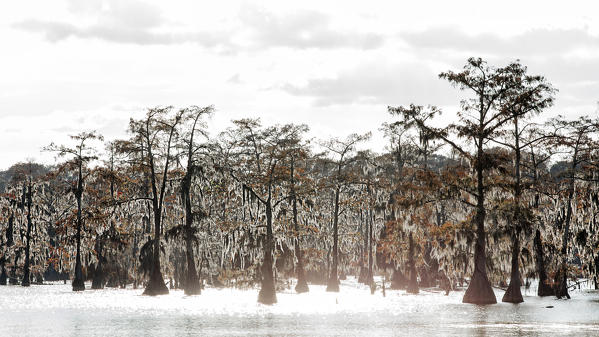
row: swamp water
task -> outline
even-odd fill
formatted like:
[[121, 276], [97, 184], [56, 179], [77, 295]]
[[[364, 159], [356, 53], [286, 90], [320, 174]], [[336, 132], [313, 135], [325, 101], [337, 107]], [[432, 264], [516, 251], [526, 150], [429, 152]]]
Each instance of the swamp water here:
[[[236, 336], [393, 336], [398, 335], [421, 336], [498, 336], [542, 336], [546, 335], [599, 336], [599, 292], [591, 290], [573, 290], [571, 300], [557, 300], [553, 297], [539, 298], [535, 296], [536, 289], [523, 290], [525, 303], [517, 305], [502, 303], [486, 306], [479, 306], [461, 303], [463, 291], [451, 292], [448, 297], [442, 293], [423, 290], [417, 295], [408, 295], [403, 291], [387, 290], [384, 298], [379, 288], [373, 296], [367, 287], [356, 283], [353, 278], [341, 282], [341, 293], [327, 293], [324, 286], [311, 285], [308, 294], [295, 294], [292, 289], [277, 293], [278, 303], [272, 306], [256, 304], [258, 289], [243, 290], [206, 288], [199, 296], [187, 297], [178, 289], [168, 295], [153, 297], [142, 296], [143, 289], [121, 289], [87, 290], [83, 292], [72, 292], [69, 284], [32, 285], [28, 288], [17, 286], [0, 286], [0, 336], [77, 336]], [[504, 291], [496, 290], [497, 300], [501, 300]]]

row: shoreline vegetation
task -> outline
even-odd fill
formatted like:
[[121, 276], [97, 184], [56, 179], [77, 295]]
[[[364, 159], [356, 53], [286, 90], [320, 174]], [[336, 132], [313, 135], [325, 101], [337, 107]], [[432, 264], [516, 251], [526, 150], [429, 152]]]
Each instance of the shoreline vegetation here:
[[[446, 295], [458, 288], [465, 288], [463, 303], [496, 304], [496, 289], [505, 289], [501, 302], [523, 303], [522, 288], [539, 279], [536, 295], [570, 299], [571, 286], [583, 278], [599, 290], [599, 118], [596, 114], [571, 120], [561, 116], [536, 123], [554, 103], [558, 91], [542, 75], [531, 75], [519, 61], [495, 67], [479, 58], [469, 58], [462, 69], [440, 73], [439, 78], [455, 88], [459, 111], [443, 111], [436, 106], [414, 104], [387, 108], [394, 121], [379, 128], [389, 142], [383, 154], [360, 149], [371, 133], [321, 140], [307, 138], [308, 124], [263, 125], [259, 119], [237, 119], [229, 129], [212, 136], [203, 121], [214, 112], [213, 106], [157, 107], [148, 109], [143, 119], [130, 119], [127, 139], [106, 140], [94, 130], [72, 135], [70, 144], [50, 144], [43, 149], [57, 155], [57, 164], [48, 166], [32, 162], [18, 163], [0, 174], [0, 285], [29, 285], [69, 279], [73, 291], [114, 287], [141, 289], [148, 296], [168, 294], [171, 289], [183, 289], [185, 295], [201, 297], [203, 287], [258, 287], [257, 302], [275, 306], [278, 294], [292, 279], [296, 293], [307, 293], [313, 285], [326, 286], [326, 293], [344, 292], [339, 282], [353, 276], [373, 293], [401, 289], [416, 296], [425, 289], [441, 289]], [[452, 122], [442, 125], [443, 114], [456, 114]]]

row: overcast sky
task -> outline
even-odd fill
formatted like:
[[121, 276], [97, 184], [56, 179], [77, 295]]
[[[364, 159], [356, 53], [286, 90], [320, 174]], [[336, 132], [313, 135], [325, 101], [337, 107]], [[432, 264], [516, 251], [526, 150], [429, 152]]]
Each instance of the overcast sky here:
[[20, 0], [3, 2], [0, 6], [0, 170], [29, 157], [50, 163], [52, 156], [40, 152], [41, 147], [51, 142], [66, 143], [69, 135], [84, 130], [97, 129], [108, 139], [125, 137], [128, 118], [142, 115], [145, 108], [160, 105], [215, 105], [216, 112], [210, 123], [212, 135], [230, 126], [230, 119], [259, 116], [265, 124], [296, 122], [309, 124], [313, 137], [321, 138], [373, 131], [374, 136], [369, 146], [380, 151], [384, 142], [378, 128], [388, 119], [386, 106], [412, 103], [440, 105], [448, 117], [454, 113], [461, 94], [436, 76], [440, 71], [459, 70], [469, 56], [480, 56], [497, 66], [519, 59], [529, 67], [529, 73], [545, 75], [559, 90], [556, 104], [547, 114], [553, 116], [559, 113], [574, 117], [583, 114], [597, 114], [599, 94], [599, 6], [593, 1], [363, 1], [281, 1], [204, 1], [180, 0], [158, 1], [124, 0]]

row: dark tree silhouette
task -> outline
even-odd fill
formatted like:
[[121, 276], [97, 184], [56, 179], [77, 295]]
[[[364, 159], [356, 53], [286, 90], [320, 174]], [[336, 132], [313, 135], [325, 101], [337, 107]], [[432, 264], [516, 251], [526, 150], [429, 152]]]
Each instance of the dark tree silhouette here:
[[[426, 131], [435, 137], [440, 138], [469, 161], [474, 171], [475, 187], [466, 191], [476, 199], [475, 203], [465, 200], [461, 200], [475, 209], [473, 221], [476, 227], [476, 240], [474, 254], [474, 271], [467, 290], [463, 299], [463, 303], [486, 304], [496, 303], [496, 298], [487, 275], [486, 238], [485, 224], [486, 210], [485, 202], [488, 183], [485, 180], [485, 172], [497, 166], [497, 162], [487, 150], [487, 144], [491, 138], [496, 138], [503, 127], [513, 119], [512, 115], [499, 106], [518, 85], [517, 79], [525, 70], [518, 62], [514, 63], [502, 68], [491, 67], [486, 62], [479, 58], [470, 58], [462, 71], [457, 73], [451, 71], [439, 74], [440, 78], [445, 79], [458, 88], [472, 93], [473, 97], [461, 101], [461, 111], [457, 112], [459, 124], [451, 124], [444, 128], [433, 127], [426, 121], [441, 113], [435, 106], [426, 109], [421, 106], [400, 107], [396, 109], [397, 113], [403, 114], [406, 120], [414, 123], [417, 127]], [[466, 141], [465, 146], [458, 144], [452, 137], [452, 132]], [[468, 146], [472, 148], [473, 152], [469, 151]]]
[[334, 158], [331, 159], [334, 168], [330, 182], [334, 193], [333, 202], [334, 206], [333, 217], [333, 252], [332, 264], [326, 290], [330, 292], [339, 292], [338, 264], [338, 226], [340, 210], [340, 193], [352, 182], [347, 171], [348, 164], [352, 163], [356, 158], [352, 155], [357, 144], [366, 140], [370, 137], [370, 133], [362, 135], [352, 134], [344, 140], [332, 139], [322, 144]]
[[153, 296], [169, 293], [168, 289], [165, 285], [160, 262], [162, 222], [164, 201], [169, 170], [173, 157], [174, 138], [178, 132], [179, 125], [182, 121], [184, 111], [180, 110], [173, 113], [173, 107], [157, 108], [148, 109], [145, 118], [138, 120], [130, 119], [129, 130], [133, 138], [127, 141], [119, 141], [115, 143], [121, 153], [126, 154], [133, 165], [137, 166], [146, 173], [150, 184], [151, 193], [147, 197], [143, 196], [136, 199], [140, 200], [145, 199], [150, 201], [153, 215], [154, 227], [154, 236], [151, 246], [145, 246], [151, 250], [151, 262], [149, 280], [143, 294]]
[[76, 235], [76, 262], [73, 282], [72, 287], [73, 291], [83, 291], [85, 288], [81, 259], [81, 234], [83, 225], [82, 208], [82, 204], [84, 189], [84, 183], [89, 172], [87, 172], [87, 165], [89, 162], [97, 159], [94, 148], [89, 146], [89, 142], [95, 140], [103, 140], [103, 137], [94, 131], [89, 132], [84, 132], [70, 137], [77, 143], [74, 147], [70, 147], [63, 145], [58, 146], [53, 143], [43, 149], [47, 151], [55, 152], [61, 157], [68, 156], [72, 158], [64, 164], [67, 166], [72, 167], [76, 170], [77, 178], [76, 185], [73, 189], [77, 204]]

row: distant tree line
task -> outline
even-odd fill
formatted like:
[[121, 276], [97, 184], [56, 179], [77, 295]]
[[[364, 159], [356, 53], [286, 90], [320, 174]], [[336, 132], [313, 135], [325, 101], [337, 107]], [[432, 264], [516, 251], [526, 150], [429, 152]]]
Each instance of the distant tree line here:
[[170, 288], [181, 288], [189, 295], [198, 295], [206, 283], [215, 287], [250, 287], [259, 284], [258, 302], [276, 304], [276, 292], [296, 280], [296, 292], [309, 292], [309, 284], [325, 284], [327, 291], [339, 292], [339, 281], [352, 274], [376, 291], [375, 274], [389, 280], [389, 287], [417, 294], [420, 288], [438, 287], [447, 291], [466, 285], [464, 303], [488, 304], [497, 302], [492, 287], [506, 288], [503, 302], [522, 303], [521, 287], [533, 279], [539, 279], [538, 295], [568, 298], [571, 281], [587, 277], [599, 289], [599, 119], [595, 116], [569, 120], [562, 116], [535, 123], [553, 103], [556, 90], [543, 76], [531, 75], [518, 61], [499, 68], [472, 57], [460, 71], [439, 74], [463, 94], [453, 122], [443, 125], [439, 107], [414, 104], [387, 108], [394, 121], [380, 126], [389, 144], [382, 154], [360, 149], [371, 133], [323, 140], [308, 139], [309, 126], [293, 124], [264, 126], [259, 119], [237, 119], [229, 129], [211, 136], [205, 123], [214, 108], [193, 106], [180, 109], [168, 106], [148, 109], [143, 119], [130, 119], [128, 138], [106, 142], [94, 131], [73, 135], [71, 145], [50, 144], [43, 150], [55, 153], [61, 160], [49, 167], [32, 162], [18, 163], [0, 174], [0, 285], [72, 279], [73, 291], [85, 290], [85, 280], [92, 280], [91, 288], [144, 286], [146, 295], [167, 294]]

